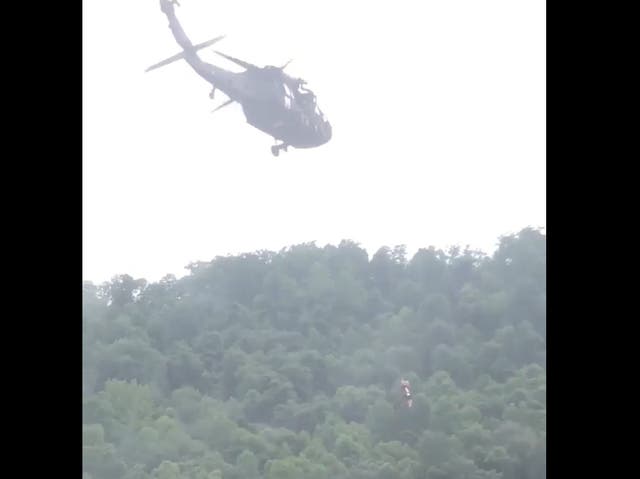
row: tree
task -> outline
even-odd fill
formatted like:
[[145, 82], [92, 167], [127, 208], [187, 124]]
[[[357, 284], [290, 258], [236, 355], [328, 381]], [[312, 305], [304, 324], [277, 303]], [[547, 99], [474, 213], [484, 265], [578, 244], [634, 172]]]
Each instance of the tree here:
[[179, 465], [173, 462], [169, 461], [163, 461], [153, 472], [153, 479], [180, 479], [180, 469]]
[[125, 464], [118, 458], [116, 449], [113, 444], [105, 442], [104, 431], [100, 424], [83, 425], [83, 470], [88, 474], [96, 478], [114, 479], [122, 476], [125, 470]]
[[147, 283], [145, 279], [134, 279], [130, 276], [125, 274], [116, 276], [108, 283], [104, 287], [108, 301], [111, 307], [119, 309], [136, 300], [143, 291]]
[[256, 456], [250, 451], [245, 450], [239, 454], [236, 460], [236, 469], [239, 477], [246, 479], [260, 479], [259, 462]]
[[[491, 257], [467, 248], [422, 248], [408, 261], [405, 247], [382, 247], [372, 256], [351, 240], [320, 248], [311, 242], [274, 252], [259, 251], [190, 264], [189, 274], [181, 278], [166, 277], [152, 285], [124, 274], [101, 286], [83, 283], [83, 478], [88, 479], [120, 478], [131, 479], [250, 479], [300, 477], [315, 479], [499, 479], [544, 478], [546, 465], [546, 238], [538, 230], [528, 229], [501, 239], [498, 249]], [[414, 403], [408, 409], [398, 387], [402, 377], [410, 379]]]

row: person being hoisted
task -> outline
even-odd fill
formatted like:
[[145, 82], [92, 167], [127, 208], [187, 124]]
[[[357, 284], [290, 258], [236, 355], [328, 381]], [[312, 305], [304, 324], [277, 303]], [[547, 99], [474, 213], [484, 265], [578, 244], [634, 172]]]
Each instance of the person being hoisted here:
[[401, 381], [401, 387], [402, 393], [406, 404], [408, 408], [412, 407], [412, 399], [409, 380], [403, 379]]

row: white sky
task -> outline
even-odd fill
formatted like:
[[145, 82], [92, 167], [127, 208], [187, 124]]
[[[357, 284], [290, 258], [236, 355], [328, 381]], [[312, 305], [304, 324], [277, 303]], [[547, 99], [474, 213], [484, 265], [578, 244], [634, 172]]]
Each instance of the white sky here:
[[[544, 0], [339, 1], [335, 0], [183, 0], [176, 13], [194, 43], [226, 33], [216, 49], [259, 65], [280, 65], [293, 58], [287, 72], [305, 78], [333, 127], [333, 138], [329, 144], [313, 150], [291, 150], [275, 159], [269, 151], [274, 139], [246, 124], [240, 105], [231, 105], [213, 115], [209, 112], [225, 98], [208, 99], [210, 87], [182, 61], [146, 74], [144, 68], [179, 51], [157, 0], [84, 0], [84, 67], [83, 278], [100, 283], [121, 272], [155, 281], [170, 272], [180, 277], [189, 261], [208, 261], [217, 255], [283, 247], [312, 240], [320, 246], [347, 238], [361, 243], [371, 254], [382, 245], [407, 244], [410, 253], [423, 246], [461, 244], [492, 252], [499, 235], [519, 231], [523, 226], [546, 226], [546, 13]], [[200, 55], [208, 61], [238, 72], [239, 68], [206, 49]]]

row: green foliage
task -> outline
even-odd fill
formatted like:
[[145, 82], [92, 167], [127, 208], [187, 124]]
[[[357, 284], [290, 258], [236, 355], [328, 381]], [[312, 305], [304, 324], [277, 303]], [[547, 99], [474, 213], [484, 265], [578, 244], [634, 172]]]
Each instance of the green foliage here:
[[[411, 259], [403, 246], [380, 248], [370, 260], [365, 250], [350, 240], [320, 248], [311, 242], [274, 252], [258, 252], [191, 264], [189, 275], [179, 280], [169, 275], [153, 285], [123, 274], [104, 285], [83, 284], [83, 477], [94, 479], [297, 479], [301, 477], [313, 479], [510, 479], [546, 477], [546, 237], [531, 228], [503, 238], [493, 256], [458, 248], [448, 250], [420, 249]], [[405, 407], [398, 382], [403, 376], [412, 382], [413, 408]]]

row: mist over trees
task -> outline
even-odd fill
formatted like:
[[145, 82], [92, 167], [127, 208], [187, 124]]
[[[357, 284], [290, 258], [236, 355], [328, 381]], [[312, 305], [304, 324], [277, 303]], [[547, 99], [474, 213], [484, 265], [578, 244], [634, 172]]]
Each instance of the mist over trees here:
[[[83, 284], [83, 479], [510, 479], [541, 479], [546, 478], [546, 237], [539, 230], [529, 228], [502, 238], [494, 255], [454, 247], [447, 251], [426, 247], [408, 259], [404, 246], [383, 247], [370, 257], [356, 242], [344, 241], [336, 246], [296, 245], [278, 252], [263, 251], [190, 264], [190, 274], [179, 280], [169, 275], [154, 284], [122, 274], [104, 285]], [[403, 404], [399, 382], [402, 377], [410, 379], [414, 399], [412, 409]]]

